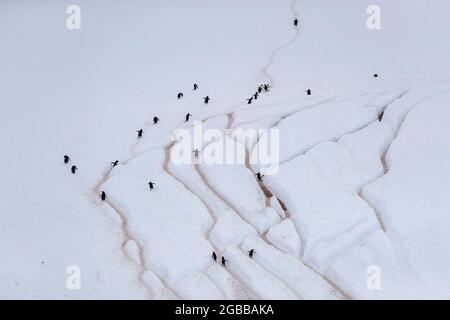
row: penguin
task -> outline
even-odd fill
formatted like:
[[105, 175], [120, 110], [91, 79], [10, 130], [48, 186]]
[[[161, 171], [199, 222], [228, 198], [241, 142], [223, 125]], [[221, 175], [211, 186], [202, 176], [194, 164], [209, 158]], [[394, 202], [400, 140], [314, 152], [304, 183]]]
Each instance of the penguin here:
[[152, 189], [153, 191], [154, 187], [155, 183], [154, 183], [150, 181], [148, 184], [151, 191]]
[[105, 201], [107, 197], [106, 198], [106, 194], [105, 191], [102, 191], [101, 194], [101, 200], [104, 201]]
[[378, 77], [378, 74], [374, 74], [373, 77], [376, 78]]
[[180, 99], [183, 97], [183, 92], [182, 94], [181, 92], [177, 94], [177, 98]]
[[299, 21], [297, 18], [294, 20], [294, 25], [297, 26]]
[[258, 92], [256, 92], [253, 96], [253, 97], [256, 101], [258, 98]]
[[246, 104], [251, 104], [253, 99], [253, 97], [249, 98], [251, 99], [247, 99], [248, 103]]
[[308, 89], [305, 91], [307, 95], [311, 95], [311, 89]]
[[64, 155], [63, 159], [64, 157], [64, 163], [66, 164], [71, 161], [70, 157], [66, 155]]
[[248, 254], [250, 258], [252, 258], [255, 252], [254, 248], [253, 250], [252, 248], [249, 252], [248, 250]]
[[209, 96], [207, 96], [202, 99], [204, 99], [204, 103], [207, 104], [208, 104], [210, 99]]
[[213, 250], [212, 254], [212, 258], [216, 263], [217, 259], [217, 255]]
[[188, 122], [190, 117], [191, 116], [193, 116], [189, 113], [187, 113], [185, 117], [185, 122]]
[[142, 138], [143, 134], [143, 129], [141, 129], [137, 131], [138, 135], [138, 138]]
[[78, 169], [74, 164], [71, 168], [72, 175], [73, 174], [75, 174]]
[[378, 116], [379, 123], [380, 122], [381, 122], [383, 118], [384, 114], [384, 110], [381, 112], [380, 113]]
[[153, 123], [154, 125], [158, 123], [160, 120], [156, 115], [153, 119]]
[[113, 167], [117, 166], [119, 161], [117, 160], [113, 162], [111, 162], [112, 167]]
[[198, 89], [198, 85], [195, 83], [193, 87], [195, 87], [193, 89], [194, 91]]
[[259, 86], [257, 91], [259, 92], [257, 93], [261, 93], [262, 92], [262, 88], [263, 87]]

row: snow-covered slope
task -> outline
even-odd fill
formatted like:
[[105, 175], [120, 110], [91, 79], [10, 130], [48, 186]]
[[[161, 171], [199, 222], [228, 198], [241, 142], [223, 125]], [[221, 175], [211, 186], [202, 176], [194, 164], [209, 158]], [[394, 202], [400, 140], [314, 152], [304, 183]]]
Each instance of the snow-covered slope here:
[[[68, 1], [4, 1], [0, 2], [0, 250], [0, 298], [247, 299], [431, 298], [450, 298], [447, 271], [450, 261], [448, 185], [450, 167], [448, 146], [450, 110], [450, 28], [446, 15], [450, 7], [447, 1], [401, 0], [379, 0], [382, 30], [369, 30], [366, 26], [368, 1], [327, 0], [169, 1], [80, 0], [82, 29], [70, 31], [66, 27]], [[207, 129], [277, 128], [280, 134], [280, 172], [259, 182], [254, 177], [260, 166], [247, 163], [234, 165], [175, 164], [176, 146], [171, 140], [172, 131], [181, 127], [193, 130], [184, 120], [188, 112]], [[375, 265], [381, 269], [381, 290], [367, 288], [368, 267]], [[80, 266], [81, 290], [68, 290], [68, 266]], [[267, 142], [268, 134], [260, 134], [246, 150], [248, 160], [254, 156], [254, 147]], [[246, 101], [263, 82], [273, 86], [250, 105]], [[220, 141], [192, 147], [206, 153]], [[213, 250], [220, 256], [216, 264], [210, 257]], [[67, 153], [72, 161], [65, 166], [62, 157]], [[70, 173], [71, 164], [80, 169], [74, 176]], [[143, 139], [136, 139], [138, 129], [144, 129]], [[228, 261], [225, 267], [218, 265], [223, 255]], [[100, 200], [100, 191], [106, 191], [107, 201]], [[202, 103], [206, 94], [212, 98], [209, 104]], [[301, 19], [298, 27], [293, 26], [294, 17]], [[152, 121], [155, 115], [161, 119], [155, 126]], [[184, 92], [184, 98], [177, 100], [177, 92]], [[246, 253], [255, 248], [253, 259]], [[148, 182], [157, 183], [150, 192]], [[113, 168], [110, 163], [117, 160], [120, 164]], [[313, 96], [304, 95], [310, 87]], [[200, 90], [191, 89], [197, 82]]]

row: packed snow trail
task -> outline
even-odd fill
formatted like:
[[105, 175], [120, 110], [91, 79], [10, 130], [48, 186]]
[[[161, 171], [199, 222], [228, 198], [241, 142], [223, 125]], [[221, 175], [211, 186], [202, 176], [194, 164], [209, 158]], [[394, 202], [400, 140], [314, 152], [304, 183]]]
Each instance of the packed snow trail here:
[[[205, 235], [206, 238], [213, 248], [216, 253], [221, 253], [221, 250], [215, 246], [213, 241], [211, 241], [211, 237], [210, 235], [216, 224], [218, 220], [217, 213], [215, 215], [213, 209], [203, 200], [201, 196], [197, 195], [191, 187], [180, 178], [170, 170], [169, 165], [171, 153], [171, 148], [176, 144], [176, 140], [164, 148], [165, 152], [165, 160], [163, 166], [165, 172], [181, 184], [187, 190], [191, 193], [198, 199], [202, 202], [203, 205], [207, 210], [212, 219], [213, 222], [208, 230]], [[204, 177], [198, 169], [198, 165], [195, 163], [194, 167], [197, 172], [203, 180], [203, 182], [209, 187], [207, 182]], [[219, 199], [223, 201], [218, 194], [214, 193]], [[256, 297], [259, 297], [257, 293], [253, 292]], [[247, 290], [252, 291], [249, 289], [244, 286]], [[205, 272], [206, 276], [208, 274]], [[212, 279], [210, 280], [214, 283]], [[228, 269], [225, 270], [228, 272]], [[218, 285], [219, 291], [220, 289]]]

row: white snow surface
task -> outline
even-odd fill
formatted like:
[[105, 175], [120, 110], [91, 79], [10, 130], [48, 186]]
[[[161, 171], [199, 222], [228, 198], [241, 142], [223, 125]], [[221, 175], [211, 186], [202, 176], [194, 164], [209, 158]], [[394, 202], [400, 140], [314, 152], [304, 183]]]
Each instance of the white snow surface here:
[[[447, 17], [450, 5], [446, 0], [380, 0], [381, 30], [370, 30], [366, 27], [368, 0], [282, 0], [174, 1], [77, 0], [81, 13], [81, 30], [67, 30], [67, 1], [2, 0], [0, 10], [0, 299], [355, 299], [450, 298], [450, 201], [448, 196], [450, 183], [450, 25]], [[175, 163], [174, 158], [183, 141], [173, 141], [175, 131], [182, 128], [194, 133], [194, 121], [224, 134], [221, 139], [191, 145], [202, 157], [221, 142], [233, 140], [237, 129], [279, 129], [280, 171], [257, 180], [255, 174], [265, 166], [251, 163], [258, 147], [270, 140], [264, 130], [239, 147], [248, 160], [239, 164]], [[246, 101], [263, 82], [271, 85], [269, 92], [263, 92], [249, 105]], [[74, 269], [80, 271], [80, 288], [71, 287]], [[63, 155], [70, 155], [71, 163], [63, 164]], [[301, 19], [298, 27], [292, 26], [295, 17]], [[207, 105], [202, 101], [207, 94], [212, 99]], [[71, 165], [79, 167], [75, 175], [70, 172]], [[137, 139], [138, 129], [143, 129], [143, 138]], [[107, 194], [104, 202], [99, 198], [102, 190]], [[184, 92], [184, 98], [177, 100], [177, 92]], [[154, 115], [161, 120], [153, 125]], [[187, 112], [193, 116], [185, 123]]]

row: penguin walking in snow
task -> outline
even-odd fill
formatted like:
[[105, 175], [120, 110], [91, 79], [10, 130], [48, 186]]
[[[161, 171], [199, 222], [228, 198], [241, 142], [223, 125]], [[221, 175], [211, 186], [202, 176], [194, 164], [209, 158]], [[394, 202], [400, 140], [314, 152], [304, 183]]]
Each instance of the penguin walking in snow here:
[[379, 123], [380, 122], [381, 122], [383, 118], [384, 114], [384, 110], [381, 112], [380, 113], [378, 116]]
[[228, 262], [228, 260], [226, 260], [222, 255], [221, 262], [223, 266], [226, 266], [226, 262]]
[[212, 258], [216, 263], [217, 259], [217, 255], [214, 250], [212, 253]]
[[187, 113], [185, 117], [185, 122], [188, 122], [190, 118], [190, 116], [193, 116], [189, 113]]
[[111, 162], [112, 167], [113, 167], [117, 166], [119, 161], [117, 160], [113, 162]]
[[264, 84], [263, 87], [264, 91], [267, 92], [269, 91], [269, 85], [268, 84]]
[[261, 93], [263, 89], [262, 88], [260, 85], [257, 90], [259, 94], [260, 93]]
[[137, 131], [138, 135], [138, 138], [142, 138], [143, 134], [143, 129], [141, 129]]
[[64, 157], [64, 164], [66, 164], [71, 161], [70, 157], [68, 155], [64, 155], [63, 159]]
[[74, 164], [71, 168], [72, 175], [73, 174], [75, 174], [78, 169]]
[[250, 258], [252, 258], [255, 252], [254, 248], [253, 250], [252, 248], [249, 252], [248, 250], [248, 254]]
[[307, 95], [311, 95], [311, 89], [308, 89], [305, 91]]
[[264, 176], [265, 175], [262, 175], [259, 171], [256, 175], [256, 176], [258, 180], [258, 181], [262, 181], [262, 180]]
[[178, 93], [177, 98], [180, 99], [183, 97], [183, 93], [179, 92], [181, 93]]
[[250, 98], [246, 100], [249, 102], [246, 104], [251, 104], [253, 99], [253, 97]]
[[153, 123], [154, 125], [158, 123], [160, 120], [156, 115], [153, 119]]
[[107, 197], [105, 191], [102, 191], [101, 194], [101, 200], [104, 201], [105, 201]]
[[148, 184], [151, 191], [152, 189], [153, 191], [154, 187], [155, 183], [154, 183], [150, 181]]
[[198, 85], [195, 83], [193, 87], [195, 87], [193, 89], [194, 91], [198, 89]]
[[204, 103], [207, 104], [209, 103], [210, 98], [211, 97], [207, 96], [202, 99], [204, 99]]
[[259, 95], [257, 91], [253, 96], [254, 99], [257, 100]]
[[373, 77], [376, 78], [378, 77], [378, 74], [374, 74]]
[[299, 22], [300, 21], [296, 18], [294, 21], [294, 25], [297, 26]]

